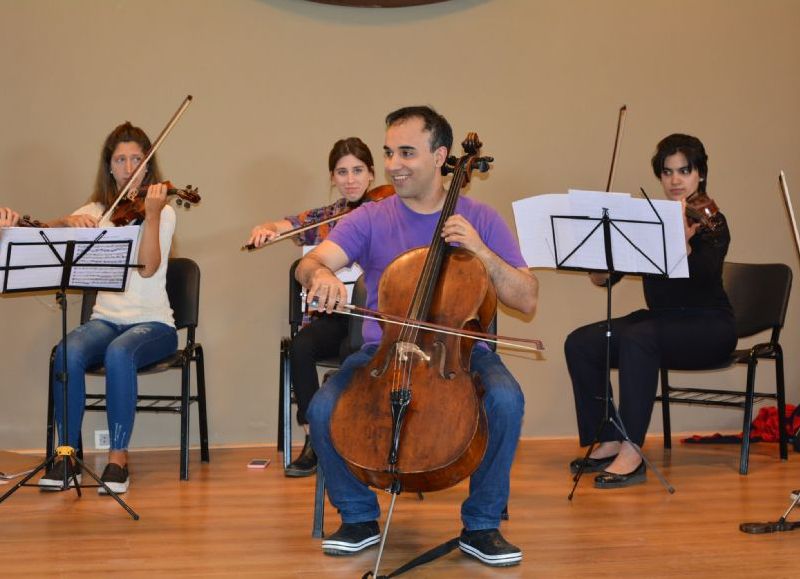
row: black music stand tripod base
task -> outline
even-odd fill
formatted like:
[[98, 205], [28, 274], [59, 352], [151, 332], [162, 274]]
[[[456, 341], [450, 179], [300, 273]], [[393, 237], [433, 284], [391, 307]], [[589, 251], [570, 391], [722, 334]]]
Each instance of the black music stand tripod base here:
[[[62, 491], [69, 490], [70, 486], [74, 488], [79, 498], [82, 496], [81, 488], [104, 488], [106, 493], [114, 498], [130, 515], [135, 520], [139, 520], [140, 516], [123, 501], [120, 496], [104, 483], [77, 455], [74, 448], [69, 446], [58, 446], [52, 455], [47, 458], [0, 498], [0, 503], [23, 486], [40, 488], [38, 484], [31, 484], [27, 483], [38, 473], [50, 467], [58, 457], [64, 460], [70, 460], [75, 464], [75, 468], [71, 468], [72, 474], [71, 480], [67, 473], [69, 471], [65, 468], [61, 487], [48, 489], [48, 491]], [[86, 473], [98, 484], [94, 485], [81, 485], [77, 479], [77, 474], [80, 470]]]
[[[675, 490], [657, 468], [652, 465], [637, 444], [633, 443], [627, 433], [618, 411], [613, 403], [611, 387], [611, 374], [612, 300], [612, 284], [611, 275], [615, 273], [611, 234], [612, 229], [662, 274], [666, 275], [666, 258], [662, 268], [651, 259], [617, 226], [615, 222], [645, 224], [646, 222], [610, 219], [608, 209], [603, 208], [601, 218], [590, 218], [578, 216], [551, 216], [556, 263], [556, 268], [561, 268], [586, 271], [598, 271], [594, 269], [565, 266], [566, 262], [594, 237], [595, 232], [601, 231], [606, 264], [606, 287], [607, 293], [606, 328], [605, 393], [602, 399], [604, 406], [603, 417], [598, 427], [596, 433], [573, 480], [574, 484], [568, 496], [571, 501], [585, 469], [586, 462], [599, 440], [600, 435], [606, 425], [610, 424], [620, 433], [623, 442], [627, 442], [632, 446], [648, 469], [654, 472], [669, 493], [673, 494]], [[596, 224], [563, 260], [558, 259], [558, 246], [555, 240], [556, 223], [558, 219], [596, 222]], [[659, 221], [649, 224], [663, 228], [663, 223]], [[614, 408], [615, 418], [610, 415], [609, 408]], [[666, 256], [666, 245], [662, 254]]]
[[[55, 377], [63, 384], [62, 396], [64, 412], [61, 424], [61, 442], [67, 441], [69, 429], [68, 416], [68, 394], [69, 378], [68, 373], [67, 306], [66, 291], [70, 286], [70, 275], [73, 267], [79, 266], [93, 268], [122, 267], [123, 271], [122, 288], [127, 277], [127, 269], [140, 266], [128, 264], [133, 241], [108, 242], [121, 244], [127, 250], [123, 262], [117, 264], [99, 263], [81, 264], [81, 260], [99, 241], [106, 234], [105, 230], [91, 242], [85, 243], [86, 247], [76, 257], [76, 243], [73, 239], [65, 242], [51, 242], [43, 231], [39, 231], [43, 240], [34, 244], [29, 242], [21, 245], [41, 245], [49, 247], [58, 262], [43, 267], [58, 267], [61, 271], [60, 284], [54, 288], [58, 290], [55, 295], [61, 311], [62, 363], [64, 370]], [[0, 504], [23, 486], [34, 486], [41, 488], [38, 484], [27, 484], [37, 473], [50, 466], [58, 459], [70, 461], [76, 465], [72, 470], [71, 481], [65, 464], [61, 491], [68, 490], [71, 484], [75, 489], [78, 497], [82, 497], [81, 486], [76, 476], [80, 469], [87, 473], [98, 484], [89, 487], [101, 487], [121, 505], [135, 521], [140, 516], [134, 511], [78, 457], [73, 447], [63, 445], [58, 448], [30, 473], [3, 495], [0, 499]], [[7, 272], [4, 284], [8, 285], [8, 272], [16, 270], [37, 267], [29, 264], [2, 268]], [[11, 262], [11, 255], [14, 244], [9, 242], [7, 262]], [[63, 255], [56, 250], [56, 244], [66, 244]], [[51, 289], [47, 287], [34, 289]]]

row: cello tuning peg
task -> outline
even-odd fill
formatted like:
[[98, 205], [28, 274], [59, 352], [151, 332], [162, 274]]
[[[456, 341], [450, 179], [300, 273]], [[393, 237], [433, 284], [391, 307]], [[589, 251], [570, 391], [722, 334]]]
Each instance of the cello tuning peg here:
[[179, 198], [179, 199], [176, 200], [176, 205], [181, 206], [183, 205], [183, 200]]
[[477, 160], [476, 166], [479, 171], [483, 173], [487, 172], [490, 168], [490, 164], [493, 160], [493, 157], [482, 157]]

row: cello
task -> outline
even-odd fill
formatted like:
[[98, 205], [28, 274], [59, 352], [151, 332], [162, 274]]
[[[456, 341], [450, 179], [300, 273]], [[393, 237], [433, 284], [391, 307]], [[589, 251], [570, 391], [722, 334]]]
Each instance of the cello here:
[[449, 246], [440, 235], [445, 222], [454, 213], [460, 190], [469, 180], [472, 169], [487, 172], [492, 158], [479, 156], [481, 144], [476, 133], [470, 133], [463, 144], [466, 154], [459, 159], [449, 158], [448, 164], [453, 176], [430, 246], [408, 250], [392, 261], [382, 275], [378, 289], [379, 311], [408, 319], [408, 324], [384, 326], [382, 340], [370, 363], [356, 370], [350, 383], [338, 400], [331, 417], [330, 428], [332, 442], [355, 476], [369, 486], [392, 490], [393, 500], [401, 490], [416, 492], [441, 490], [456, 484], [471, 474], [480, 464], [487, 446], [487, 420], [481, 400], [482, 388], [469, 371], [469, 359], [474, 340], [420, 329], [414, 321], [432, 322], [453, 328], [487, 329], [496, 312], [496, 291], [482, 262], [469, 251]]

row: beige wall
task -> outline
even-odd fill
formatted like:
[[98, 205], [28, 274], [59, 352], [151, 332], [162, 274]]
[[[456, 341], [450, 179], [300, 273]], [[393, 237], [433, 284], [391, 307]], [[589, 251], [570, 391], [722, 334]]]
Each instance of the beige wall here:
[[[775, 177], [783, 167], [800, 200], [800, 55], [795, 38], [800, 20], [800, 4], [790, 0], [677, 0], [673, 2], [630, 0], [460, 0], [410, 9], [352, 9], [292, 0], [72, 0], [0, 0], [0, 70], [4, 76], [0, 110], [0, 202], [42, 219], [68, 212], [83, 202], [91, 188], [101, 140], [115, 124], [129, 119], [155, 136], [187, 93], [196, 100], [159, 152], [165, 173], [174, 183], [198, 185], [204, 202], [187, 214], [180, 212], [175, 252], [198, 260], [204, 272], [200, 337], [207, 351], [211, 440], [216, 445], [275, 441], [279, 339], [286, 332], [287, 268], [300, 251], [289, 242], [250, 255], [237, 250], [255, 222], [320, 205], [330, 200], [325, 157], [334, 139], [357, 134], [380, 153], [383, 115], [400, 105], [433, 104], [451, 120], [459, 142], [468, 131], [477, 131], [496, 162], [488, 177], [472, 184], [470, 194], [494, 206], [511, 222], [511, 201], [532, 195], [605, 185], [619, 105], [628, 104], [629, 111], [615, 189], [660, 191], [647, 165], [658, 138], [678, 130], [701, 136], [710, 154], [710, 192], [730, 220], [734, 237], [729, 260], [799, 263]], [[527, 394], [525, 436], [574, 436], [574, 410], [561, 346], [570, 329], [603, 316], [605, 295], [579, 274], [540, 271], [541, 309], [532, 323], [501, 314], [502, 333], [540, 337], [549, 348], [541, 361], [520, 354], [505, 357]], [[59, 337], [59, 317], [50, 296], [0, 298], [0, 448], [42, 447], [49, 350]], [[677, 430], [738, 430], [740, 414], [681, 408], [674, 413]], [[785, 334], [789, 401], [798, 402], [800, 292], [794, 292]], [[167, 417], [139, 416], [135, 446], [177, 445], [177, 421]], [[614, 312], [623, 313], [642, 304], [640, 282], [626, 279], [614, 293]], [[178, 377], [145, 379], [148, 387], [170, 386]], [[93, 415], [85, 423], [84, 436], [104, 421]], [[650, 430], [661, 431], [657, 416]]]

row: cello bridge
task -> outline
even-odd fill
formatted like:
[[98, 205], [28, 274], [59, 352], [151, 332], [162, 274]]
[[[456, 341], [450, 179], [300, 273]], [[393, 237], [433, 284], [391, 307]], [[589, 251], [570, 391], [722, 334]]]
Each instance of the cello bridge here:
[[430, 362], [430, 356], [420, 349], [418, 345], [412, 342], [397, 342], [395, 345], [395, 349], [397, 357], [401, 362], [408, 362], [411, 358], [416, 357], [426, 362]]

